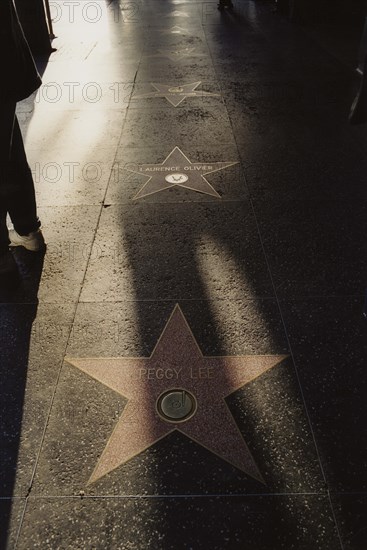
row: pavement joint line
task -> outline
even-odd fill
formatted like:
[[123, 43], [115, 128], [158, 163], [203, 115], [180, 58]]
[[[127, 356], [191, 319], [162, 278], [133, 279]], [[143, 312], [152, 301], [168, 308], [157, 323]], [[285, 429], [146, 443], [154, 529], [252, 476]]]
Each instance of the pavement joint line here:
[[[91, 249], [86, 264], [77, 299], [69, 303], [74, 305], [73, 317], [71, 322], [69, 331], [64, 348], [63, 357], [61, 361], [51, 395], [50, 402], [42, 434], [30, 480], [27, 492], [25, 499], [25, 503], [22, 515], [20, 520], [15, 542], [15, 548], [18, 542], [23, 523], [25, 513], [27, 506], [28, 500], [31, 496], [34, 481], [38, 464], [44, 441], [56, 394], [58, 385], [63, 367], [67, 349], [69, 344], [73, 325], [75, 321], [79, 301], [82, 291], [90, 259], [92, 252], [92, 248], [96, 238], [96, 235], [104, 206], [102, 201], [100, 208], [100, 212], [95, 226], [94, 237], [91, 244]], [[106, 183], [104, 198], [105, 199], [110, 181], [110, 177]], [[126, 121], [126, 115], [122, 125], [119, 141], [120, 140]], [[135, 73], [134, 82], [135, 84], [138, 68]], [[114, 162], [116, 161], [117, 147], [116, 148]], [[112, 170], [110, 176], [112, 175]]]
[[46, 433], [55, 397], [64, 362], [64, 358], [66, 354], [67, 346], [72, 332], [72, 328], [76, 313], [77, 307], [76, 303], [74, 309], [73, 321], [70, 326], [69, 333], [65, 343], [63, 357], [60, 361], [60, 364], [52, 391], [49, 405], [39, 445], [31, 475], [29, 484], [25, 498], [25, 503], [24, 508], [19, 525], [19, 529], [16, 537], [15, 546], [16, 548], [20, 534], [27, 505], [29, 499], [31, 495], [34, 480], [40, 456], [45, 438]]
[[[102, 201], [98, 218], [96, 224], [90, 252], [86, 264], [77, 299], [74, 301], [70, 302], [74, 307], [73, 315], [65, 345], [63, 355], [53, 388], [51, 396], [50, 403], [46, 419], [34, 465], [31, 476], [30, 481], [25, 499], [26, 499], [24, 514], [26, 508], [28, 499], [31, 494], [38, 464], [51, 414], [53, 405], [65, 358], [67, 349], [69, 344], [73, 326], [75, 321], [79, 302], [83, 287], [92, 251], [101, 217], [104, 206]], [[16, 540], [16, 545], [18, 540], [24, 516], [23, 513], [21, 523], [20, 521], [19, 531]], [[126, 120], [126, 115], [122, 125], [119, 141], [120, 141]], [[110, 177], [106, 184], [104, 199], [106, 197], [110, 179]], [[138, 70], [135, 72], [134, 83], [135, 83]], [[114, 162], [116, 161], [117, 149], [116, 147]]]
[[[122, 300], [86, 301], [88, 300], [79, 301], [78, 304], [109, 304], [114, 303], [118, 304], [125, 303], [144, 303], [181, 302], [200, 302], [202, 301], [207, 302], [220, 301], [224, 302], [253, 301], [261, 301], [272, 300], [282, 302], [287, 302], [317, 300], [330, 300], [361, 299], [359, 298], [365, 299], [365, 294], [359, 295], [290, 295], [281, 297], [277, 300], [275, 295], [268, 296], [254, 295], [255, 296], [236, 298], [216, 298], [216, 300], [204, 298], [151, 298], [128, 300], [130, 299]], [[49, 302], [50, 306], [56, 302]]]
[[199, 499], [222, 498], [228, 498], [232, 499], [239, 498], [277, 497], [302, 496], [315, 496], [328, 497], [328, 492], [298, 492], [285, 493], [279, 492], [281, 493], [251, 493], [227, 494], [223, 493], [197, 494], [149, 495], [150, 494], [144, 495], [122, 495], [111, 494], [101, 495], [50, 495], [35, 495], [30, 498], [33, 500], [56, 500], [61, 499], [84, 500], [92, 500], [96, 499], [105, 500], [125, 500], [160, 500], [158, 499], [167, 500], [180, 498], [181, 499]]
[[24, 519], [28, 501], [28, 498], [25, 498], [25, 499], [22, 511], [19, 522], [18, 528], [16, 533], [15, 540], [14, 548], [16, 549], [18, 545], [18, 542], [20, 537], [21, 531], [23, 524]]

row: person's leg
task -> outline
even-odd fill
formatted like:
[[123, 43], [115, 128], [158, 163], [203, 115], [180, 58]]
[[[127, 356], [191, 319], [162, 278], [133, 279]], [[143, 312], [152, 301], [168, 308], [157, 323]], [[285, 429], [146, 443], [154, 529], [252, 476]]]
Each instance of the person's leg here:
[[9, 237], [11, 242], [11, 246], [22, 246], [31, 251], [36, 251], [43, 250], [45, 245], [42, 233], [39, 228], [41, 224], [37, 216], [35, 192], [32, 174], [27, 162], [23, 141], [17, 117], [15, 115], [11, 154], [9, 185], [10, 191], [7, 197], [7, 208], [14, 227], [9, 233]]
[[18, 121], [15, 115], [10, 161], [10, 178], [11, 178], [9, 191], [7, 199], [7, 208], [15, 230], [20, 235], [27, 235], [38, 230], [41, 225], [37, 215], [34, 185], [31, 171], [28, 165]]
[[6, 210], [1, 202], [1, 197], [0, 199], [0, 256], [5, 254], [8, 250], [9, 244], [8, 232], [6, 224]]
[[16, 102], [5, 102], [0, 107], [0, 255], [3, 255], [8, 252], [9, 241], [8, 232], [6, 225], [7, 203], [7, 199], [9, 191], [9, 166], [11, 146], [14, 122]]
[[9, 250], [9, 238], [6, 224], [7, 206], [7, 198], [9, 190], [9, 179], [8, 179], [11, 142], [13, 130], [15, 109], [15, 102], [7, 102], [0, 105], [0, 294], [4, 289], [5, 291], [11, 290], [17, 286], [19, 280], [17, 267], [13, 257]]

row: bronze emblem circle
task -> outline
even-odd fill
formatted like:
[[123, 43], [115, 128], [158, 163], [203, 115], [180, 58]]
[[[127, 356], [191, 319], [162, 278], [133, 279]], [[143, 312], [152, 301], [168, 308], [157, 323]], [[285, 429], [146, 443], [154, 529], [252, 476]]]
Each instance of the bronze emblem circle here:
[[184, 422], [191, 418], [196, 413], [197, 407], [197, 401], [193, 394], [183, 389], [171, 389], [161, 394], [158, 398], [156, 405], [157, 412], [162, 419], [166, 421], [175, 423]]
[[165, 181], [166, 181], [171, 184], [181, 184], [181, 185], [187, 182], [189, 178], [188, 177], [186, 174], [178, 173], [173, 173], [166, 176], [165, 177]]

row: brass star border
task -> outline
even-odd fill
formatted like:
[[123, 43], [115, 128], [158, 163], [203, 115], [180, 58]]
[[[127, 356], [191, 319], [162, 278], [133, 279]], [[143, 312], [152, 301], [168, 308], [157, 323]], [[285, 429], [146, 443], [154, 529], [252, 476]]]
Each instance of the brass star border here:
[[174, 25], [174, 26], [168, 29], [161, 29], [159, 32], [162, 34], [190, 34], [188, 30], [177, 25]]
[[279, 355], [204, 357], [180, 307], [176, 305], [150, 357], [86, 358], [66, 358], [67, 362], [126, 398], [128, 402], [107, 443], [88, 482], [93, 483], [141, 453], [174, 431], [180, 432], [200, 445], [258, 481], [264, 483], [262, 476], [225, 401], [227, 397], [281, 362], [287, 356]]
[[214, 189], [205, 176], [210, 174], [237, 164], [239, 162], [209, 162], [203, 163], [195, 162], [191, 162], [185, 154], [176, 146], [161, 164], [144, 164], [138, 165], [138, 170], [126, 167], [126, 170], [141, 175], [148, 176], [148, 180], [132, 199], [136, 200], [176, 186], [212, 196], [220, 199], [221, 197], [218, 192]]
[[164, 57], [170, 60], [175, 62], [180, 61], [189, 57], [207, 57], [207, 53], [197, 53], [195, 47], [189, 47], [179, 50], [175, 50], [171, 49], [169, 50], [157, 49], [157, 53], [144, 56], [144, 57], [149, 58], [159, 58]]
[[177, 10], [174, 11], [163, 16], [166, 18], [177, 17], [184, 17], [188, 18], [189, 16], [187, 13]]
[[205, 97], [218, 97], [221, 95], [196, 89], [201, 85], [201, 81], [196, 81], [198, 82], [178, 85], [174, 85], [155, 83], [149, 83], [154, 87], [156, 91], [132, 96], [131, 100], [158, 98], [165, 98], [172, 106], [177, 107], [187, 98], [192, 97], [196, 98]]

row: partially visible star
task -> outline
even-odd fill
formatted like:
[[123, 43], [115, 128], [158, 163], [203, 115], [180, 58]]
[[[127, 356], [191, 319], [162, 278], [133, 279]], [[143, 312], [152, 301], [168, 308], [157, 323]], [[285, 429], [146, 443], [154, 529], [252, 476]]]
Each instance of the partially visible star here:
[[166, 99], [175, 107], [181, 104], [187, 97], [219, 96], [219, 94], [196, 90], [201, 83], [200, 81], [188, 84], [176, 85], [159, 84], [153, 83], [150, 84], [157, 90], [154, 92], [136, 95], [131, 98], [132, 100], [139, 99], [158, 98], [162, 97]]
[[176, 10], [170, 13], [165, 15], [166, 18], [173, 17], [188, 17], [190, 16], [186, 13], [178, 10]]
[[160, 31], [162, 35], [163, 34], [188, 34], [188, 33], [187, 29], [185, 29], [177, 25], [174, 26], [168, 29], [163, 29]]
[[176, 306], [153, 351], [150, 358], [67, 358], [69, 363], [127, 399], [127, 403], [92, 473], [88, 483], [93, 483], [122, 465], [174, 431], [180, 432], [256, 480], [264, 483], [260, 472], [224, 399], [278, 364], [287, 356], [281, 355], [242, 356], [236, 357], [204, 357], [180, 308]]
[[127, 167], [126, 169], [137, 174], [150, 177], [133, 199], [138, 199], [177, 186], [219, 198], [221, 197], [204, 176], [237, 164], [239, 162], [208, 162], [204, 163], [196, 162], [191, 162], [185, 154], [176, 146], [161, 164], [144, 164], [138, 165], [138, 169], [131, 169]]
[[180, 50], [165, 50], [159, 49], [156, 54], [147, 55], [146, 57], [152, 58], [159, 57], [165, 57], [173, 61], [179, 61], [187, 57], [206, 57], [207, 54], [201, 53], [194, 53], [196, 49], [194, 46], [189, 48], [185, 48]]

